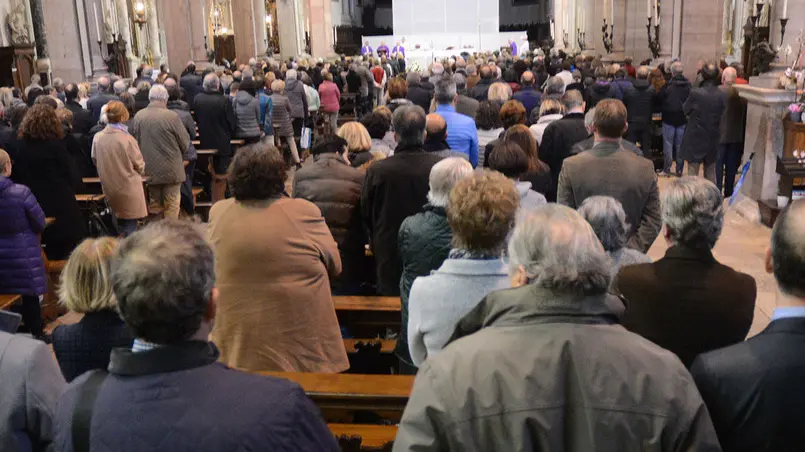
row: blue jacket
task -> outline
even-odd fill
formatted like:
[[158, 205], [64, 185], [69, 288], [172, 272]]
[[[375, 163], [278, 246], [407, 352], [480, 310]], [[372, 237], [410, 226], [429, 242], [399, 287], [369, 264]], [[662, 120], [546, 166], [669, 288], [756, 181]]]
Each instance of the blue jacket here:
[[259, 93], [260, 111], [260, 121], [263, 126], [263, 129], [266, 136], [270, 136], [274, 134], [273, 131], [272, 117], [273, 111], [273, 103], [269, 95], [267, 95], [264, 93]]
[[525, 108], [527, 113], [527, 117], [531, 116], [532, 111], [540, 106], [542, 94], [533, 86], [528, 87], [524, 86], [517, 92], [513, 94], [513, 99], [522, 103]]
[[465, 154], [468, 156], [473, 168], [477, 167], [478, 161], [478, 135], [476, 126], [474, 120], [468, 116], [456, 112], [455, 108], [451, 105], [438, 105], [435, 112], [444, 118], [447, 124], [447, 142], [451, 149]]
[[[220, 353], [211, 342], [189, 341], [136, 353], [127, 348], [113, 349], [109, 366], [110, 375], [104, 381], [94, 405], [90, 440], [92, 452], [140, 452], [303, 451], [338, 452], [339, 448], [317, 408], [298, 385], [287, 380], [245, 373], [228, 368], [217, 362]], [[72, 452], [71, 422], [78, 389], [91, 374], [87, 373], [72, 382], [59, 401], [53, 428], [55, 451]]]
[[45, 229], [45, 215], [37, 200], [28, 187], [14, 183], [8, 178], [0, 176], [0, 293], [6, 293], [24, 295], [40, 295], [47, 292], [47, 283], [38, 234]]

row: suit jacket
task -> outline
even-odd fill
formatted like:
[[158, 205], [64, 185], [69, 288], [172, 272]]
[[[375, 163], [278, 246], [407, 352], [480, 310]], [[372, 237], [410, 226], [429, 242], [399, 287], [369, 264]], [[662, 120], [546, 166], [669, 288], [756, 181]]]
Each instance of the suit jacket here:
[[781, 451], [801, 450], [805, 442], [805, 431], [802, 427], [802, 408], [805, 404], [805, 388], [801, 383], [805, 377], [805, 354], [801, 353], [805, 345], [805, 318], [782, 318], [771, 322], [763, 332], [748, 340], [722, 349], [700, 355], [694, 362], [691, 372], [710, 413], [721, 444], [725, 451], [746, 452]]
[[719, 146], [721, 142], [721, 123], [727, 104], [728, 94], [715, 85], [708, 83], [702, 87], [693, 89], [683, 108], [688, 120], [680, 151], [681, 156], [685, 161], [694, 162], [715, 162]]
[[423, 108], [426, 112], [430, 111], [430, 104], [433, 97], [433, 91], [427, 89], [421, 84], [409, 84], [407, 96], [406, 98], [414, 104]]
[[677, 354], [688, 368], [699, 354], [744, 341], [753, 320], [756, 294], [755, 281], [751, 276], [738, 272], [717, 262], [709, 250], [699, 250], [678, 245], [668, 249], [664, 258], [654, 263], [626, 267], [622, 269], [613, 285], [627, 300], [627, 310], [622, 319], [622, 324], [628, 329]]
[[[600, 142], [590, 150], [566, 159], [559, 178], [557, 197], [557, 202], [576, 209], [590, 196], [610, 196], [621, 202], [630, 225], [628, 246], [645, 253], [650, 248], [661, 230], [661, 213], [657, 178], [651, 161], [624, 149], [619, 143], [609, 142]], [[623, 174], [628, 174], [629, 178], [624, 178]]]
[[3, 451], [24, 452], [51, 450], [53, 439], [52, 430], [57, 401], [67, 386], [47, 346], [43, 342], [16, 335], [0, 332], [0, 418], [0, 444]]
[[64, 325], [55, 328], [52, 335], [52, 345], [64, 378], [69, 382], [89, 370], [100, 369], [105, 370], [108, 366], [112, 349], [119, 347], [131, 347], [134, 337], [115, 310], [103, 310], [103, 311], [88, 313], [76, 324]]

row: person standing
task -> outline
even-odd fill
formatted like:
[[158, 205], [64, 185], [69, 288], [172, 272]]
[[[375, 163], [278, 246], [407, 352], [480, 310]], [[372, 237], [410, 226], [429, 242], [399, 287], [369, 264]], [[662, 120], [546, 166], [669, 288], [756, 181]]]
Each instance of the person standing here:
[[366, 56], [373, 56], [374, 51], [372, 47], [370, 46], [368, 41], [364, 41], [364, 45], [361, 49], [361, 55]]
[[628, 114], [628, 123], [627, 140], [633, 143], [639, 142], [643, 153], [644, 157], [651, 158], [652, 154], [651, 149], [653, 121], [652, 117], [654, 110], [656, 92], [648, 81], [650, 70], [647, 66], [641, 66], [636, 73], [637, 76], [632, 86], [624, 91], [624, 103], [626, 106]]
[[333, 81], [333, 77], [331, 73], [327, 72], [323, 74], [323, 81], [318, 90], [321, 102], [321, 106], [320, 110], [324, 117], [325, 122], [329, 127], [329, 134], [334, 137], [337, 133], [338, 127], [338, 119], [340, 108], [341, 93], [337, 86]]
[[704, 165], [704, 177], [716, 184], [716, 167], [722, 132], [721, 123], [727, 104], [728, 94], [719, 88], [719, 69], [715, 64], [709, 63], [702, 68], [701, 76], [703, 80], [700, 87], [692, 89], [691, 93], [684, 105], [684, 111], [687, 117], [687, 124], [680, 151], [682, 158], [687, 164], [687, 174], [694, 176], [699, 174], [700, 167]]
[[[585, 105], [581, 93], [575, 90], [571, 90], [562, 96], [561, 101], [565, 108], [565, 116], [561, 119], [551, 122], [544, 130], [539, 150], [541, 158], [550, 168], [553, 186], [550, 193], [557, 193], [559, 178], [565, 159], [571, 155], [571, 150], [575, 144], [588, 138], [588, 133], [585, 123]], [[547, 200], [554, 203], [557, 199], [552, 196]]]
[[276, 80], [271, 84], [272, 91], [271, 100], [274, 107], [273, 110], [272, 124], [274, 129], [276, 143], [280, 144], [283, 140], [290, 150], [293, 164], [295, 164], [297, 169], [301, 166], [301, 162], [298, 150], [294, 136], [294, 131], [291, 118], [292, 114], [292, 110], [288, 96], [286, 94], [286, 84], [281, 80]]
[[307, 95], [305, 91], [303, 83], [298, 78], [298, 72], [293, 69], [287, 71], [286, 75], [285, 88], [284, 93], [288, 100], [291, 110], [290, 118], [292, 122], [293, 132], [298, 148], [299, 146], [299, 138], [301, 137], [302, 129], [308, 118], [308, 106]]
[[687, 118], [683, 107], [691, 92], [691, 83], [683, 74], [684, 68], [680, 62], [674, 62], [671, 66], [671, 78], [662, 88], [658, 94], [657, 102], [662, 114], [664, 165], [663, 171], [666, 176], [671, 175], [671, 165], [676, 156], [676, 164], [675, 173], [679, 178], [682, 174], [684, 164], [681, 153], [682, 142], [684, 137], [687, 123]]
[[716, 167], [716, 184], [719, 189], [723, 189], [724, 197], [732, 197], [737, 173], [743, 154], [747, 107], [746, 99], [741, 98], [734, 86], [737, 79], [737, 73], [734, 68], [729, 67], [724, 70], [722, 79], [724, 84], [719, 88], [727, 94], [726, 108], [721, 123], [721, 139]]
[[256, 97], [257, 93], [254, 80], [247, 80], [241, 83], [238, 93], [234, 101], [235, 116], [237, 117], [237, 127], [235, 137], [244, 140], [246, 144], [250, 144], [255, 143], [260, 140], [262, 133], [260, 125], [260, 108], [259, 101]]
[[184, 99], [189, 105], [191, 109], [195, 109], [195, 97], [203, 91], [203, 84], [202, 77], [196, 73], [196, 66], [192, 61], [188, 63], [179, 80], [180, 87], [184, 90], [185, 95]]
[[103, 76], [98, 79], [97, 86], [97, 93], [87, 101], [87, 110], [91, 111], [93, 124], [97, 123], [100, 119], [101, 112], [101, 108], [109, 102], [113, 100], [119, 100], [117, 96], [112, 92], [113, 88], [108, 77]]
[[450, 77], [443, 77], [436, 82], [435, 99], [437, 105], [435, 112], [443, 117], [447, 124], [447, 142], [451, 150], [465, 154], [468, 158], [473, 167], [477, 167], [479, 159], [478, 134], [474, 120], [468, 116], [456, 112], [455, 103], [458, 97], [456, 84]]
[[180, 207], [180, 187], [186, 177], [183, 161], [185, 153], [190, 143], [190, 138], [178, 114], [167, 109], [168, 93], [163, 85], [155, 85], [149, 92], [149, 105], [135, 115], [131, 128], [132, 135], [136, 138], [145, 161], [145, 175], [149, 177], [148, 191], [152, 210], [161, 210], [166, 218], [178, 219]]
[[514, 93], [512, 98], [522, 103], [525, 108], [527, 113], [527, 117], [531, 117], [532, 111], [540, 106], [541, 100], [541, 94], [538, 90], [535, 84], [535, 76], [531, 71], [527, 71], [520, 77], [521, 87], [518, 92]]
[[224, 199], [226, 190], [226, 177], [233, 153], [231, 140], [235, 133], [237, 125], [237, 121], [232, 103], [220, 90], [220, 80], [216, 74], [210, 73], [203, 78], [203, 91], [195, 97], [195, 112], [197, 124], [200, 131], [200, 149], [210, 149], [215, 150], [212, 160], [212, 170], [213, 174], [212, 187], [212, 203]]

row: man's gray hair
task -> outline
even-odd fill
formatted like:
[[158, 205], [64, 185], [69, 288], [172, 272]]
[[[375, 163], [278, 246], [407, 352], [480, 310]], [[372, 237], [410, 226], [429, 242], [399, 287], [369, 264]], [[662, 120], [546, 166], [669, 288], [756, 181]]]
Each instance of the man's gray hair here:
[[578, 108], [584, 105], [584, 100], [582, 94], [577, 90], [570, 90], [563, 95], [561, 101], [565, 108], [568, 113], [573, 109]]
[[440, 76], [444, 74], [445, 70], [444, 66], [440, 63], [434, 63], [431, 67], [430, 73], [435, 76]]
[[149, 92], [149, 101], [153, 101], [166, 102], [169, 100], [169, 94], [166, 88], [162, 85], [154, 85]]
[[36, 74], [33, 74], [31, 77], [31, 84], [39, 84], [41, 83], [41, 79], [40, 75]]
[[677, 61], [671, 64], [670, 71], [672, 75], [673, 76], [682, 75], [684, 72], [684, 67], [681, 62]]
[[565, 93], [565, 84], [563, 80], [559, 77], [553, 77], [549, 78], [545, 91], [545, 95], [561, 95]]
[[127, 83], [122, 79], [118, 79], [120, 80], [115, 81], [113, 87], [114, 85], [114, 90], [115, 94], [119, 95], [124, 93], [128, 88]]
[[610, 252], [618, 251], [624, 247], [627, 241], [627, 236], [630, 230], [622, 204], [617, 200], [608, 196], [593, 196], [584, 200], [578, 211], [587, 221], [591, 226], [594, 232], [599, 239], [605, 251]]
[[636, 72], [636, 78], [639, 79], [648, 79], [649, 75], [650, 75], [651, 69], [647, 66], [643, 65], [638, 68]]
[[595, 117], [596, 107], [593, 107], [585, 114], [584, 121], [585, 126], [588, 132], [592, 133], [595, 123]]
[[438, 80], [435, 86], [435, 92], [434, 96], [437, 103], [440, 104], [450, 104], [454, 102], [457, 95], [457, 85], [451, 78], [443, 77]]
[[405, 105], [397, 108], [394, 112], [392, 120], [396, 138], [399, 146], [421, 146], [424, 144], [426, 125], [426, 116], [425, 112], [421, 107], [414, 105]]
[[670, 238], [673, 243], [695, 248], [713, 249], [722, 231], [724, 218], [723, 197], [719, 189], [711, 182], [706, 179], [694, 176], [688, 176], [671, 180], [662, 193], [662, 218]]
[[63, 90], [65, 84], [62, 78], [58, 77], [54, 78], [52, 83], [53, 87], [60, 91]]
[[474, 64], [468, 64], [466, 67], [467, 74], [470, 75], [476, 75], [478, 71], [477, 66]]
[[220, 88], [220, 80], [218, 76], [214, 73], [209, 73], [204, 77], [203, 82], [203, 88], [208, 91], [218, 91]]
[[289, 69], [286, 73], [286, 80], [296, 80], [298, 75], [297, 71], [294, 69]]
[[474, 170], [468, 160], [458, 157], [451, 157], [442, 160], [432, 167], [429, 178], [429, 184], [430, 190], [428, 194], [428, 200], [431, 205], [438, 207], [447, 207], [450, 193], [458, 181], [472, 174]]
[[421, 82], [421, 78], [419, 74], [415, 72], [409, 72], [406, 77], [406, 82], [409, 84], [418, 84]]
[[243, 81], [248, 80], [252, 80], [254, 77], [254, 73], [252, 69], [251, 68], [247, 68], [242, 71], [242, 73], [241, 77]]
[[107, 77], [103, 76], [98, 79], [97, 84], [98, 82], [98, 90], [103, 93], [108, 92], [108, 91], [110, 87], [110, 79]]
[[199, 331], [209, 304], [215, 283], [214, 262], [213, 252], [196, 224], [175, 220], [166, 220], [150, 224], [121, 242], [120, 246], [110, 265], [110, 278], [121, 317], [137, 338], [158, 344], [169, 344], [189, 339]]
[[510, 271], [514, 275], [521, 265], [524, 268], [530, 283], [555, 292], [591, 295], [607, 293], [611, 280], [611, 262], [591, 227], [578, 212], [562, 205], [549, 204], [519, 217], [508, 247]]

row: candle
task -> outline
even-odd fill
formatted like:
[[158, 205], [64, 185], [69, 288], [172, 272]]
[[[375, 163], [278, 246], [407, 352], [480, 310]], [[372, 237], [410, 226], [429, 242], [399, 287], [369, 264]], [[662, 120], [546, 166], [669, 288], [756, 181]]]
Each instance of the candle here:
[[97, 41], [100, 42], [102, 41], [100, 31], [100, 27], [98, 19], [97, 8], [97, 4], [93, 3], [94, 15], [95, 22], [96, 28]]
[[659, 25], [659, 19], [660, 21], [659, 14], [659, 0], [654, 0], [655, 21], [655, 25]]
[[787, 19], [788, 17], [787, 13], [788, 5], [788, 0], [784, 0], [782, 17], [783, 19]]
[[611, 25], [614, 25], [614, 17], [615, 13], [614, 12], [615, 10], [614, 5], [614, 1], [616, 0], [610, 0], [610, 21]]
[[651, 11], [651, 0], [646, 0], [647, 8], [647, 18], [651, 19], [652, 16]]

